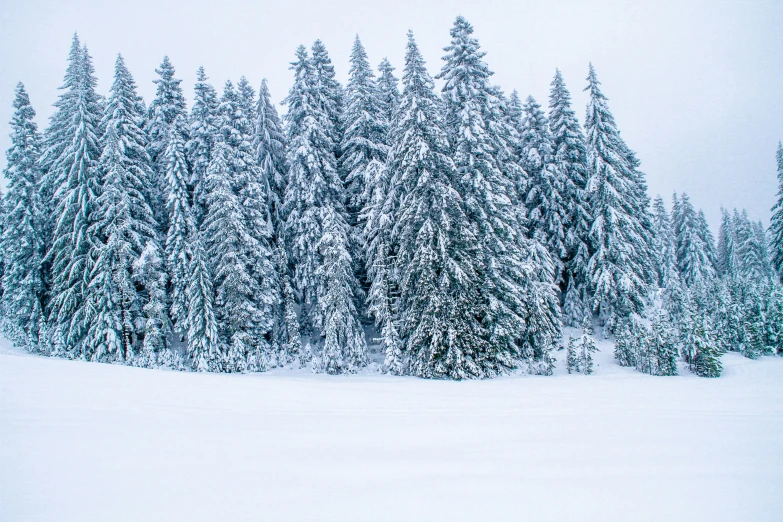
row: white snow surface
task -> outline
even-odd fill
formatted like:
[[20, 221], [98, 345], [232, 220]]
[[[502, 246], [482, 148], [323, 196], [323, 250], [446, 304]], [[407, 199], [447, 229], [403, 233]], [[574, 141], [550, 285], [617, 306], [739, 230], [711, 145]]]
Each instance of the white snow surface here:
[[697, 378], [683, 368], [680, 377], [649, 377], [614, 364], [609, 343], [602, 342], [594, 376], [565, 374], [562, 351], [555, 377], [518, 375], [486, 381], [448, 382], [365, 374], [335, 377], [284, 369], [253, 375], [202, 374], [161, 371], [30, 356], [7, 346], [0, 347], [0, 521], [31, 521], [341, 521], [603, 521], [780, 521], [783, 511], [783, 358], [766, 357], [755, 362], [730, 353], [723, 357], [724, 375], [718, 379]]

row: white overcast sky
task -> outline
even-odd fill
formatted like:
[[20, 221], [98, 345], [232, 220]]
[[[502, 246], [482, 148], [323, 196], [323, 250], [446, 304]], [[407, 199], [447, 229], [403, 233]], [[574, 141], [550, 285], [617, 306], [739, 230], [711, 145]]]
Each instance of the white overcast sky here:
[[166, 53], [172, 60], [190, 101], [196, 69], [202, 64], [219, 92], [225, 80], [247, 76], [256, 89], [265, 76], [276, 102], [285, 97], [293, 76], [288, 67], [298, 44], [310, 45], [318, 37], [325, 42], [342, 83], [347, 79], [350, 46], [358, 33], [374, 66], [386, 55], [401, 74], [407, 29], [413, 30], [432, 74], [438, 73], [454, 16], [461, 14], [472, 22], [496, 81], [507, 93], [516, 88], [523, 97], [532, 93], [546, 108], [549, 85], [556, 67], [560, 68], [574, 99], [576, 113], [583, 122], [586, 97], [583, 90], [589, 60], [594, 63], [613, 112], [628, 145], [636, 151], [648, 178], [651, 197], [661, 192], [669, 204], [672, 191], [687, 192], [696, 206], [704, 209], [713, 227], [717, 226], [720, 206], [747, 208], [752, 218], [767, 221], [776, 194], [775, 148], [783, 136], [783, 0], [574, 1], [490, 0], [477, 1], [385, 0], [192, 1], [138, 0], [127, 2], [77, 0], [0, 0], [0, 149], [9, 147], [8, 129], [14, 85], [23, 80], [29, 92], [42, 130], [46, 127], [64, 73], [71, 36], [76, 30], [94, 58], [101, 93], [106, 94], [111, 83], [115, 57], [121, 51], [147, 103], [154, 97], [154, 70]]

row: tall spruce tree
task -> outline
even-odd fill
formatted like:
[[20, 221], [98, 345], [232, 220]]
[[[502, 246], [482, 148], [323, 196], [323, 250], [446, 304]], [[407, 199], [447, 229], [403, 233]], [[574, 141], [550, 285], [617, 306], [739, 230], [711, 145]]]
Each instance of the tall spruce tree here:
[[521, 142], [521, 162], [530, 179], [525, 196], [525, 203], [529, 211], [530, 231], [531, 235], [548, 248], [556, 268], [555, 281], [560, 284], [563, 280], [564, 260], [569, 256], [566, 241], [565, 223], [567, 219], [567, 210], [563, 196], [566, 191], [565, 179], [555, 163], [554, 148], [547, 119], [538, 103], [530, 95], [523, 106], [523, 120], [520, 134]]
[[661, 288], [668, 288], [679, 281], [679, 274], [677, 262], [677, 256], [675, 236], [670, 215], [667, 211], [662, 197], [658, 194], [653, 203], [653, 224], [655, 233], [653, 242], [656, 259], [657, 284]]
[[621, 138], [616, 124], [607, 104], [607, 99], [601, 91], [595, 71], [591, 63], [587, 80], [590, 97], [585, 124], [588, 155], [589, 180], [587, 185], [590, 212], [594, 220], [590, 233], [592, 253], [588, 267], [588, 274], [592, 296], [592, 307], [611, 332], [619, 319], [642, 311], [651, 279], [647, 264], [651, 256], [651, 249], [646, 236], [647, 232], [639, 212], [641, 204], [634, 199], [638, 197], [638, 177], [635, 171], [636, 159], [629, 154], [629, 150]]
[[394, 117], [394, 113], [399, 104], [400, 98], [400, 94], [398, 86], [398, 80], [393, 73], [395, 69], [385, 57], [378, 66], [379, 74], [377, 85], [385, 119], [391, 124]]
[[[195, 99], [189, 117], [189, 138], [186, 144], [186, 160], [190, 167], [190, 177], [188, 181], [189, 200], [192, 208], [194, 221], [196, 226], [200, 225], [206, 212], [206, 197], [205, 182], [208, 168], [218, 131], [217, 111], [218, 105], [218, 99], [217, 94], [213, 86], [207, 82], [208, 78], [203, 67], [199, 67], [195, 87]], [[181, 132], [175, 131], [177, 136], [181, 136]], [[174, 129], [180, 128], [178, 123]]]
[[567, 213], [565, 221], [565, 242], [567, 253], [565, 260], [565, 288], [563, 321], [572, 326], [577, 327], [589, 310], [587, 306], [587, 268], [590, 256], [589, 235], [591, 219], [588, 209], [586, 188], [587, 180], [587, 153], [584, 134], [574, 112], [571, 107], [571, 97], [558, 68], [551, 84], [549, 103], [549, 123], [554, 151], [554, 161], [562, 176], [564, 187], [562, 198]]
[[403, 78], [403, 94], [394, 120], [389, 165], [392, 176], [390, 196], [395, 206], [393, 238], [399, 282], [400, 333], [405, 343], [405, 351], [410, 360], [410, 373], [421, 377], [458, 379], [484, 376], [480, 357], [487, 351], [487, 334], [474, 310], [479, 298], [479, 274], [476, 265], [480, 252], [474, 230], [466, 215], [464, 204], [454, 185], [457, 170], [449, 154], [449, 145], [440, 111], [441, 102], [434, 93], [434, 86], [411, 32], [409, 31]]
[[187, 295], [188, 299], [187, 318], [187, 355], [194, 369], [198, 371], [221, 371], [223, 356], [218, 335], [218, 326], [213, 307], [214, 295], [212, 277], [206, 257], [206, 252], [202, 233], [196, 233], [191, 241], [191, 261], [189, 267]]
[[314, 80], [313, 93], [321, 111], [326, 114], [327, 120], [321, 123], [325, 125], [324, 132], [329, 135], [334, 147], [333, 152], [338, 160], [341, 154], [340, 145], [342, 141], [343, 127], [342, 116], [345, 104], [343, 88], [337, 80], [333, 65], [323, 42], [319, 39], [313, 43], [311, 62]]
[[51, 241], [45, 260], [51, 271], [51, 296], [48, 306], [48, 317], [55, 352], [65, 351], [71, 357], [86, 356], [81, 350], [81, 342], [89, 325], [85, 303], [85, 294], [93, 267], [91, 248], [95, 241], [91, 228], [96, 199], [100, 186], [98, 163], [101, 153], [97, 132], [101, 117], [101, 100], [95, 91], [96, 81], [91, 59], [85, 48], [80, 46], [78, 37], [74, 36], [63, 88], [64, 92], [55, 105], [57, 109], [51, 120], [45, 142], [47, 147], [41, 160], [47, 171], [41, 193], [52, 202], [46, 212], [50, 223], [44, 227], [52, 232]]
[[34, 120], [35, 114], [24, 86], [21, 82], [16, 86], [13, 104], [15, 111], [11, 121], [11, 146], [6, 153], [7, 165], [2, 174], [7, 181], [7, 191], [2, 202], [4, 209], [0, 239], [0, 250], [4, 259], [5, 269], [2, 275], [2, 296], [0, 300], [0, 308], [4, 317], [3, 326], [4, 335], [15, 344], [31, 352], [47, 349], [46, 340], [40, 338], [45, 330], [44, 313], [46, 286], [46, 277], [42, 263], [45, 252], [44, 238], [41, 233], [45, 217], [39, 191], [43, 174], [39, 164], [42, 145], [42, 139]]
[[739, 270], [736, 246], [736, 233], [731, 215], [725, 209], [721, 208], [721, 224], [719, 230], [718, 242], [716, 256], [716, 262], [718, 273], [722, 276], [733, 278], [737, 275]]
[[208, 209], [204, 224], [207, 234], [206, 240], [210, 258], [213, 262], [212, 272], [215, 279], [215, 313], [218, 325], [218, 332], [227, 354], [224, 364], [225, 371], [253, 371], [265, 369], [270, 352], [270, 344], [275, 314], [278, 304], [278, 286], [271, 245], [272, 231], [266, 195], [252, 145], [255, 122], [253, 116], [255, 109], [243, 100], [242, 94], [227, 81], [218, 111], [220, 129], [217, 143], [223, 157], [212, 159], [207, 190], [215, 190], [207, 196]]
[[673, 214], [676, 242], [678, 267], [683, 281], [689, 286], [701, 282], [707, 281], [715, 276], [714, 264], [711, 258], [711, 253], [715, 248], [707, 243], [713, 239], [706, 226], [706, 220], [701, 221], [698, 215], [693, 207], [687, 194], [683, 193], [674, 207]]
[[271, 217], [274, 228], [279, 233], [282, 227], [283, 213], [283, 199], [286, 185], [287, 169], [285, 161], [286, 139], [283, 127], [275, 107], [272, 102], [266, 79], [263, 79], [261, 84], [258, 101], [254, 143], [254, 147], [256, 158], [268, 196]]
[[171, 134], [171, 126], [177, 124], [176, 130], [184, 142], [188, 142], [188, 129], [186, 123], [186, 101], [181, 86], [181, 80], [175, 78], [176, 72], [168, 57], [164, 56], [160, 68], [154, 71], [160, 76], [152, 82], [157, 86], [156, 95], [148, 109], [145, 127], [148, 137], [148, 152], [153, 164], [154, 174], [150, 183], [150, 190], [154, 212], [158, 221], [163, 225], [167, 225], [165, 206], [166, 181], [165, 172], [167, 166], [166, 151]]
[[186, 331], [186, 318], [188, 314], [188, 290], [191, 258], [190, 245], [195, 229], [188, 188], [188, 168], [185, 158], [184, 141], [177, 127], [181, 125], [182, 116], [178, 116], [178, 120], [169, 129], [170, 134], [165, 152], [165, 194], [168, 226], [165, 237], [165, 261], [170, 280], [170, 316], [176, 332], [183, 338]]
[[[492, 376], [507, 371], [521, 354], [522, 339], [530, 340], [525, 328], [536, 323], [532, 319], [527, 325], [524, 319], [533, 310], [527, 309], [526, 288], [536, 274], [527, 263], [526, 255], [532, 248], [532, 241], [525, 238], [517, 207], [519, 197], [516, 192], [514, 172], [501, 154], [509, 146], [498, 125], [504, 118], [499, 108], [502, 103], [496, 90], [489, 85], [490, 72], [485, 62], [477, 40], [472, 36], [473, 28], [463, 17], [458, 17], [451, 31], [452, 41], [446, 49], [445, 63], [439, 76], [444, 80], [445, 126], [457, 172], [454, 183], [462, 198], [467, 218], [476, 234], [478, 255], [474, 264], [483, 294], [474, 311], [488, 335], [487, 352], [480, 355], [479, 367], [483, 375]], [[547, 354], [559, 334], [556, 298], [553, 290], [550, 298], [551, 309], [535, 310], [549, 314], [548, 319], [554, 326], [548, 346], [531, 346], [531, 353], [540, 350]]]
[[776, 155], [778, 184], [779, 186], [776, 203], [772, 209], [772, 216], [770, 222], [770, 246], [772, 263], [781, 280], [783, 280], [783, 143], [779, 142]]
[[345, 92], [345, 101], [346, 105], [342, 125], [344, 132], [342, 136], [340, 166], [345, 180], [346, 204], [350, 222], [354, 227], [358, 222], [358, 216], [366, 203], [363, 199], [366, 193], [364, 189], [367, 182], [367, 168], [371, 161], [385, 163], [388, 151], [387, 139], [388, 123], [374, 74], [369, 64], [365, 50], [357, 36], [354, 42], [350, 58], [351, 64], [348, 83]]
[[[329, 106], [323, 71], [320, 80], [316, 64], [310, 60], [304, 47], [297, 48], [297, 59], [292, 65], [295, 75], [294, 83], [286, 99], [289, 109], [286, 115], [289, 147], [288, 152], [289, 179], [285, 195], [285, 234], [294, 267], [294, 281], [301, 296], [306, 335], [313, 333], [311, 328], [318, 328], [318, 337], [324, 337], [322, 353], [314, 367], [331, 373], [354, 370], [366, 364], [366, 346], [356, 310], [353, 305], [358, 285], [350, 267], [353, 263], [348, 247], [349, 225], [346, 218], [343, 196], [344, 188], [336, 167], [334, 121], [327, 110]], [[324, 68], [324, 59], [320, 57], [320, 67]]]
[[[83, 354], [95, 360], [109, 360], [132, 361], [138, 347], [137, 340], [143, 332], [138, 325], [143, 323], [145, 301], [149, 298], [139, 291], [134, 265], [150, 243], [157, 250], [157, 225], [145, 191], [151, 170], [151, 162], [146, 150], [146, 137], [140, 126], [143, 115], [139, 113], [135, 83], [122, 58], [118, 56], [115, 66], [115, 77], [101, 123], [106, 132], [101, 139], [103, 152], [99, 163], [101, 186], [96, 200], [88, 233], [92, 238], [90, 257], [94, 263], [86, 293], [88, 330]], [[165, 338], [166, 332], [159, 332], [160, 339]]]

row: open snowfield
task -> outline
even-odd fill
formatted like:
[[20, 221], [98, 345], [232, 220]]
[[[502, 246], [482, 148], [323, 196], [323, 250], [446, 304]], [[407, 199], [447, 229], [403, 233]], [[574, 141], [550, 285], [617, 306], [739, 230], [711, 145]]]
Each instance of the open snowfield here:
[[732, 353], [724, 356], [725, 374], [719, 379], [701, 379], [686, 372], [678, 377], [650, 377], [614, 365], [608, 344], [602, 344], [595, 376], [565, 375], [562, 362], [555, 377], [516, 376], [480, 382], [439, 382], [371, 375], [332, 377], [287, 370], [244, 376], [168, 372], [28, 356], [13, 348], [0, 348], [0, 521], [148, 521], [603, 521], [783, 521], [783, 359], [768, 357], [752, 362]]

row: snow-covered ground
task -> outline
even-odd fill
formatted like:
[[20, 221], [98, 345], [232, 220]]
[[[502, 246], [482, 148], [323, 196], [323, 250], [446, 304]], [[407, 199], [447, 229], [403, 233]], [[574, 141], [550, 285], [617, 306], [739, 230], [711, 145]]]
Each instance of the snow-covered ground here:
[[752, 362], [732, 353], [724, 356], [724, 377], [704, 380], [686, 372], [677, 377], [650, 377], [614, 365], [608, 344], [601, 344], [595, 376], [564, 375], [562, 361], [555, 377], [515, 376], [480, 382], [439, 382], [371, 375], [332, 377], [287, 370], [244, 376], [167, 372], [29, 356], [10, 348], [0, 348], [0, 519], [4, 521], [147, 521], [409, 521], [666, 521], [781, 521], [783, 510], [783, 359], [768, 357]]

